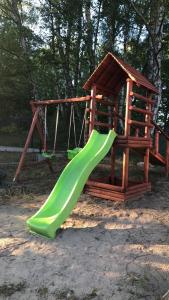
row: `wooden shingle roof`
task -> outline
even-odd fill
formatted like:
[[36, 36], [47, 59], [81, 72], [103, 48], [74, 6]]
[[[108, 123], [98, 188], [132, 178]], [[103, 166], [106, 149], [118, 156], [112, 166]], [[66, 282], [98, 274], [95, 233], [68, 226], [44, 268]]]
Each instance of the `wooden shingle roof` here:
[[139, 86], [140, 85], [152, 92], [158, 94], [158, 92], [157, 88], [144, 77], [141, 73], [131, 66], [123, 61], [123, 60], [117, 57], [113, 54], [112, 53], [108, 53], [86, 82], [83, 87], [86, 90], [90, 90], [94, 84], [96, 84], [98, 91], [108, 96], [110, 95], [117, 94], [125, 83], [127, 78], [129, 78]]

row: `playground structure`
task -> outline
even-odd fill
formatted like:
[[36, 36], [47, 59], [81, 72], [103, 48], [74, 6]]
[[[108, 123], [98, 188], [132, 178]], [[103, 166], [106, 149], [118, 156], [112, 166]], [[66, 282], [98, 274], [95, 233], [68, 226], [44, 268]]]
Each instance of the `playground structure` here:
[[[167, 176], [169, 172], [169, 138], [157, 124], [153, 120], [153, 107], [155, 103], [153, 96], [159, 92], [142, 74], [111, 53], [108, 53], [84, 85], [84, 89], [92, 92], [88, 96], [59, 100], [51, 100], [31, 101], [33, 116], [32, 122], [25, 145], [14, 179], [16, 180], [24, 164], [25, 155], [30, 144], [33, 132], [36, 126], [43, 145], [44, 145], [44, 132], [39, 120], [40, 116], [40, 110], [45, 107], [53, 105], [57, 105], [65, 103], [75, 103], [86, 102], [87, 104], [85, 115], [85, 123], [86, 141], [91, 134], [93, 129], [109, 130], [113, 128], [117, 134], [116, 140], [111, 149], [111, 173], [105, 178], [101, 178], [97, 180], [92, 180], [92, 176], [86, 183], [84, 191], [90, 195], [109, 200], [122, 201], [139, 196], [143, 193], [151, 190], [151, 184], [149, 181], [149, 163], [165, 166]], [[130, 181], [129, 174], [129, 155], [133, 150], [140, 154], [144, 159], [144, 180], [141, 182], [137, 182]], [[117, 148], [121, 148], [123, 155], [122, 174], [120, 179], [115, 176], [115, 161]], [[119, 95], [126, 84], [125, 107], [125, 112], [119, 115]], [[160, 134], [165, 139], [166, 145], [165, 155], [161, 155], [159, 150]], [[119, 133], [119, 128], [118, 124], [119, 120], [124, 121], [124, 131]], [[151, 135], [152, 128], [155, 133], [154, 143]], [[52, 170], [51, 161], [46, 159], [50, 169]], [[44, 151], [48, 150], [45, 142]], [[138, 115], [140, 119], [138, 122]], [[137, 114], [137, 120], [135, 119]]]

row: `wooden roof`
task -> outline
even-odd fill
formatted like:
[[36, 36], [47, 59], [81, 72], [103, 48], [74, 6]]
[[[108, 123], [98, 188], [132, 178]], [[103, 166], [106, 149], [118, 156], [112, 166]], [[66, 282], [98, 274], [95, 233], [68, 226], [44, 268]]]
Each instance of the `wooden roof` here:
[[158, 91], [156, 87], [151, 83], [138, 71], [128, 64], [126, 63], [121, 59], [117, 57], [113, 54], [109, 52], [98, 66], [90, 77], [86, 82], [83, 87], [86, 90], [90, 90], [94, 84], [96, 84], [98, 91], [107, 96], [111, 95], [116, 94], [120, 91], [121, 87], [125, 84], [127, 78], [129, 78], [139, 86], [140, 85], [146, 88], [152, 92], [154, 93], [158, 93]]

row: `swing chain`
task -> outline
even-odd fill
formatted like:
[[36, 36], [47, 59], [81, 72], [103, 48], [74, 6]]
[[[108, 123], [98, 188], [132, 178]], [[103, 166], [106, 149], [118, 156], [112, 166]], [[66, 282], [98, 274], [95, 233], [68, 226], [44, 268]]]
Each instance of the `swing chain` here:
[[75, 147], [77, 147], [77, 143], [76, 132], [76, 127], [75, 120], [75, 116], [74, 105], [73, 107], [73, 123], [74, 135], [75, 143]]
[[[80, 147], [81, 139], [82, 139], [82, 135], [85, 124], [86, 115], [87, 111], [87, 103], [86, 101], [86, 105], [83, 118], [81, 130], [78, 143], [78, 147]], [[85, 132], [84, 133], [85, 135]]]
[[72, 103], [71, 105], [70, 118], [69, 123], [69, 127], [68, 136], [68, 140], [67, 149], [69, 149], [70, 143], [70, 136], [71, 130], [71, 126], [72, 120], [71, 122], [72, 118], [72, 111], [73, 113]]
[[55, 129], [55, 134], [54, 139], [53, 150], [52, 154], [55, 154], [56, 150], [56, 143], [57, 137], [58, 127], [59, 117], [60, 107], [58, 103], [56, 116]]
[[47, 105], [45, 106], [44, 119], [44, 148], [43, 146], [45, 153], [47, 149]]
[[44, 143], [43, 156], [49, 158], [50, 158], [55, 154], [56, 150], [56, 144], [58, 128], [59, 116], [59, 112], [60, 108], [58, 104], [57, 108], [56, 116], [55, 129], [55, 133], [53, 146], [53, 150], [51, 154], [47, 153], [47, 105], [45, 106], [44, 117]]
[[76, 127], [75, 120], [75, 116], [74, 105], [72, 102], [71, 106], [70, 119], [69, 124], [68, 141], [67, 149], [69, 149], [70, 143], [70, 139], [72, 123], [73, 121], [73, 128], [74, 134], [75, 146], [76, 148], [81, 146], [80, 145], [81, 141], [84, 128], [85, 124], [86, 115], [87, 111], [87, 104], [86, 102], [86, 107], [84, 113], [82, 124], [82, 125], [79, 138], [78, 143], [77, 142]]

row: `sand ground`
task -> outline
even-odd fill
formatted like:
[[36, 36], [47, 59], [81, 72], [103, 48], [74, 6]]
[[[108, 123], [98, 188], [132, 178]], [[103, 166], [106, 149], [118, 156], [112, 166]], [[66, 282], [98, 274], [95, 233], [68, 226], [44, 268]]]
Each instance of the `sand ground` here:
[[[80, 198], [76, 207], [70, 217], [63, 226], [61, 231], [53, 241], [29, 234], [25, 224], [26, 219], [34, 213], [44, 202], [63, 166], [64, 161], [56, 163], [56, 175], [51, 175], [46, 166], [40, 166], [22, 173], [20, 182], [13, 186], [0, 187], [0, 299], [23, 300], [47, 299], [94, 300], [98, 299], [127, 300], [159, 300], [169, 288], [169, 181], [164, 177], [161, 169], [154, 168], [150, 174], [153, 181], [152, 191], [144, 195], [140, 199], [121, 204], [90, 197], [84, 194]], [[11, 180], [15, 167], [4, 167], [8, 175], [7, 182]]]

